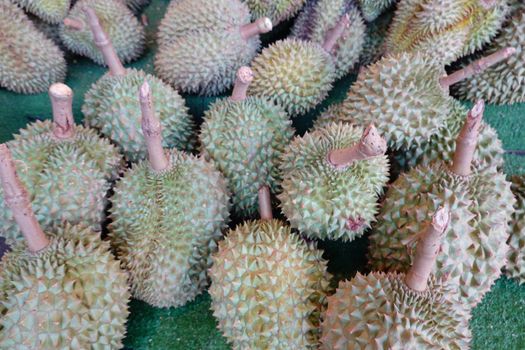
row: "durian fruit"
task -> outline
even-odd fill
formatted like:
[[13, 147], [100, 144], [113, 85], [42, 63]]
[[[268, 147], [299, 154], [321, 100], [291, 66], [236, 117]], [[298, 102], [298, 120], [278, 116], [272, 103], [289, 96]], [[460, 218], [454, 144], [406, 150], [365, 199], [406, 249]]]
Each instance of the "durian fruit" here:
[[0, 31], [2, 35], [0, 42], [0, 86], [14, 92], [28, 94], [44, 92], [52, 83], [64, 81], [66, 74], [66, 62], [61, 51], [54, 43], [38, 30], [24, 13], [22, 9], [8, 0], [0, 0]]
[[213, 264], [209, 272], [212, 282], [209, 292], [212, 299], [211, 308], [218, 321], [218, 327], [235, 350], [248, 349], [254, 350], [277, 349], [318, 349], [320, 315], [325, 307], [329, 284], [330, 276], [326, 269], [327, 261], [323, 259], [321, 250], [317, 250], [315, 242], [307, 242], [282, 222], [272, 218], [269, 188], [263, 185], [260, 191], [260, 206], [261, 220], [245, 222], [230, 230], [223, 241], [219, 242], [219, 251], [213, 255]]
[[287, 114], [282, 108], [262, 97], [246, 97], [246, 91], [253, 78], [252, 70], [247, 67], [241, 67], [238, 72], [234, 89], [231, 97], [215, 102], [205, 114], [200, 136], [200, 141], [203, 155], [212, 161], [227, 178], [232, 197], [234, 211], [240, 217], [251, 217], [257, 213], [258, 190], [263, 184], [267, 184], [274, 194], [279, 192], [281, 179], [278, 169], [280, 158], [295, 133]]
[[130, 62], [138, 58], [144, 50], [145, 44], [145, 31], [143, 26], [139, 22], [130, 9], [120, 0], [80, 0], [73, 7], [65, 19], [60, 27], [60, 36], [65, 46], [74, 53], [89, 58], [99, 65], [104, 65], [105, 63], [103, 55], [98, 48], [94, 40], [94, 37], [87, 23], [88, 19], [83, 9], [88, 6], [94, 10], [104, 31], [108, 36], [112, 43], [117, 55], [121, 62], [126, 63]]
[[161, 121], [163, 128], [163, 146], [169, 148], [176, 148], [182, 150], [190, 150], [194, 147], [192, 139], [194, 124], [183, 99], [177, 92], [157, 78], [140, 70], [124, 68], [116, 54], [109, 39], [101, 27], [94, 10], [87, 8], [86, 12], [89, 24], [93, 33], [95, 44], [100, 49], [109, 68], [109, 72], [92, 85], [86, 94], [82, 109], [86, 124], [99, 130], [104, 135], [113, 141], [128, 160], [134, 162], [145, 158], [147, 153], [140, 122], [141, 117], [140, 104], [136, 97], [138, 89], [145, 80], [149, 83], [156, 102], [155, 111]]
[[381, 14], [390, 8], [396, 1], [394, 0], [358, 0], [359, 6], [361, 10], [363, 17], [367, 22], [371, 22], [378, 18]]
[[339, 19], [346, 14], [349, 20], [348, 26], [346, 26], [330, 52], [334, 60], [336, 71], [336, 78], [340, 78], [348, 73], [358, 61], [364, 44], [366, 27], [359, 11], [353, 0], [318, 0], [312, 8], [304, 12], [308, 19], [298, 21], [292, 30], [292, 36], [299, 39], [313, 42], [322, 45], [328, 32], [333, 29]]
[[385, 42], [386, 53], [391, 54], [403, 52], [423, 52], [440, 61], [444, 64], [448, 64], [463, 56], [470, 54], [479, 49], [496, 35], [505, 19], [508, 9], [507, 0], [401, 0], [398, 4], [394, 19], [390, 27], [388, 36]]
[[512, 216], [510, 236], [508, 241], [509, 247], [509, 251], [507, 264], [505, 266], [505, 273], [508, 277], [516, 279], [522, 285], [525, 281], [525, 198], [525, 178], [522, 176], [512, 176], [511, 179], [512, 183], [511, 188], [516, 200], [514, 207], [514, 212]]
[[[122, 158], [115, 147], [107, 140], [102, 138], [92, 129], [74, 124], [72, 109], [73, 92], [65, 84], [55, 84], [50, 87], [49, 92], [53, 109], [53, 121], [37, 121], [21, 131], [9, 145], [22, 182], [28, 188], [33, 209], [40, 225], [46, 230], [53, 230], [67, 222], [74, 225], [83, 224], [96, 231], [100, 231], [106, 205], [106, 194], [110, 187], [110, 182], [118, 176], [122, 166]], [[0, 188], [0, 236], [5, 237], [8, 244], [12, 245], [23, 238], [14, 216], [1, 198], [5, 195]]]
[[109, 237], [123, 268], [129, 271], [131, 290], [134, 297], [157, 307], [180, 306], [193, 299], [204, 290], [208, 283], [207, 270], [211, 265], [211, 255], [217, 248], [217, 242], [229, 219], [229, 196], [224, 178], [211, 164], [202, 159], [173, 149], [163, 151], [162, 146], [161, 125], [155, 114], [150, 87], [145, 81], [139, 92], [142, 114], [142, 127], [148, 150], [148, 161], [142, 161], [132, 167], [116, 185], [114, 194], [111, 199], [112, 205], [110, 215], [112, 222], [109, 227]]
[[389, 167], [387, 158], [384, 154], [386, 150], [386, 142], [378, 133], [376, 128], [372, 125], [363, 130], [346, 124], [335, 123], [293, 140], [283, 155], [280, 168], [283, 174], [282, 192], [278, 197], [281, 202], [281, 208], [293, 227], [309, 238], [353, 240], [362, 235], [374, 220], [378, 210], [377, 200], [388, 180]]
[[0, 349], [116, 349], [121, 348], [126, 331], [125, 325], [128, 314], [127, 304], [130, 297], [126, 281], [127, 277], [109, 250], [110, 245], [84, 226], [63, 225], [53, 230], [43, 230], [32, 210], [30, 196], [16, 175], [15, 165], [7, 147], [4, 143], [0, 148], [0, 174], [6, 205], [10, 208], [27, 244], [27, 248], [21, 243], [4, 255], [0, 263]]
[[[419, 234], [415, 257], [407, 273], [394, 273], [372, 272], [364, 276], [359, 272], [352, 280], [341, 282], [335, 294], [328, 298], [328, 307], [322, 325], [321, 350], [372, 349], [401, 349], [405, 350], [436, 349], [462, 350], [468, 349], [471, 337], [466, 316], [467, 308], [459, 300], [455, 285], [448, 283], [445, 278], [438, 278], [431, 274], [438, 254], [446, 259], [445, 254], [439, 253], [441, 242], [446, 231], [450, 215], [448, 209], [440, 208], [433, 216], [431, 222], [425, 224]], [[416, 220], [425, 220], [424, 216]]]
[[504, 63], [495, 66], [488, 69], [479, 75], [466, 80], [457, 85], [457, 94], [461, 99], [474, 100], [482, 98], [490, 103], [503, 104], [509, 104], [525, 102], [525, 35], [525, 3], [521, 2], [516, 2], [516, 7], [511, 18], [506, 26], [504, 26], [500, 35], [496, 38], [488, 51], [490, 53], [494, 52], [504, 47], [510, 46], [517, 48], [517, 54]]
[[505, 176], [492, 168], [478, 169], [471, 165], [484, 109], [483, 101], [479, 101], [470, 112], [463, 127], [456, 140], [456, 149], [451, 165], [441, 162], [434, 163], [429, 166], [419, 166], [400, 176], [388, 190], [378, 218], [378, 222], [370, 237], [370, 263], [374, 270], [406, 271], [413, 256], [411, 247], [414, 237], [421, 229], [421, 219], [441, 205], [446, 205], [451, 211], [451, 220], [442, 248], [445, 254], [438, 257], [436, 275], [441, 276], [448, 276], [449, 280], [456, 285], [461, 294], [461, 299], [464, 304], [473, 307], [479, 302], [500, 274], [505, 263], [508, 250], [509, 224], [515, 201]]
[[305, 0], [243, 0], [243, 2], [247, 4], [254, 18], [265, 17], [269, 17], [274, 25], [276, 25], [295, 16], [307, 1]]
[[[35, 15], [47, 22], [54, 24], [57, 24], [64, 19], [68, 12], [70, 8], [71, 4], [71, 0], [11, 0], [11, 2], [15, 3], [23, 7], [26, 11]], [[31, 38], [34, 40], [36, 38]]]

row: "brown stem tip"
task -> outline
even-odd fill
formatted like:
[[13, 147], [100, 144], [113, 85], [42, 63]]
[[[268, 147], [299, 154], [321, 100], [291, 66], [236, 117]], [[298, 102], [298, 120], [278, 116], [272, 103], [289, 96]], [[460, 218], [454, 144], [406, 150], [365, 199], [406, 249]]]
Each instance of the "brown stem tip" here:
[[241, 37], [245, 40], [247, 40], [252, 37], [257, 35], [266, 33], [272, 30], [273, 26], [271, 21], [268, 17], [264, 17], [256, 20], [255, 22], [246, 24], [241, 26], [239, 30], [240, 30]]
[[65, 18], [63, 21], [64, 26], [65, 26], [74, 30], [79, 30], [77, 31], [83, 30], [85, 25], [84, 22], [78, 19], [72, 18]]
[[73, 137], [75, 131], [72, 107], [73, 99], [73, 92], [67, 85], [60, 83], [55, 83], [50, 86], [49, 90], [49, 94], [52, 106], [53, 116], [53, 135], [59, 139], [67, 139]]
[[237, 72], [236, 79], [231, 97], [231, 100], [236, 101], [241, 101], [246, 99], [247, 92], [249, 85], [252, 81], [254, 77], [253, 72], [250, 67], [242, 66]]
[[350, 26], [350, 19], [348, 14], [344, 14], [341, 18], [334, 27], [334, 28], [328, 31], [325, 37], [324, 42], [322, 46], [325, 51], [329, 53], [332, 51], [335, 45], [338, 40], [343, 34], [346, 29]]
[[264, 220], [272, 220], [273, 218], [271, 203], [270, 191], [268, 186], [266, 185], [262, 185], [264, 186], [261, 186], [258, 192], [259, 211], [261, 219]]

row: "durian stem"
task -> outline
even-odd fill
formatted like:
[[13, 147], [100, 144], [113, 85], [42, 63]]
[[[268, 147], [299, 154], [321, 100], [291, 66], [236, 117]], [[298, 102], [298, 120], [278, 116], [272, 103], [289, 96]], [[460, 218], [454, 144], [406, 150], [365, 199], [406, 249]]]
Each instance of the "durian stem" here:
[[243, 66], [237, 72], [236, 79], [230, 100], [238, 102], [246, 99], [247, 92], [249, 85], [253, 79], [253, 71], [249, 67]]
[[32, 252], [37, 252], [43, 249], [49, 245], [49, 241], [40, 226], [32, 210], [29, 195], [17, 175], [13, 159], [10, 151], [6, 144], [0, 144], [0, 180], [4, 193], [4, 199], [7, 205], [11, 210], [14, 218], [18, 225], [28, 245], [28, 249]]
[[262, 185], [258, 191], [258, 196], [259, 210], [260, 216], [262, 220], [272, 220], [273, 218], [271, 203], [270, 191], [268, 186], [266, 185]]
[[239, 30], [240, 30], [241, 37], [245, 40], [247, 40], [256, 35], [263, 34], [268, 32], [272, 30], [272, 23], [270, 19], [266, 17], [264, 17], [256, 20], [255, 22], [246, 24], [241, 26]]
[[350, 19], [348, 14], [344, 14], [341, 18], [333, 28], [327, 32], [322, 46], [325, 51], [329, 53], [332, 51], [337, 41], [342, 35], [344, 33], [345, 29], [349, 27], [350, 23]]
[[109, 68], [110, 74], [116, 76], [121, 75], [125, 75], [126, 71], [119, 58], [111, 42], [101, 26], [98, 18], [94, 10], [88, 7], [85, 7], [84, 11], [88, 19], [88, 23], [90, 27], [93, 34], [94, 40], [95, 45], [99, 48], [104, 58], [105, 63], [107, 64]]
[[452, 85], [469, 78], [473, 76], [481, 73], [488, 68], [500, 62], [505, 60], [511, 56], [516, 52], [516, 49], [512, 47], [507, 47], [496, 52], [490, 55], [477, 60], [465, 67], [449, 75], [445, 76], [440, 79], [440, 84], [444, 89], [448, 89]]
[[484, 100], [478, 100], [472, 109], [468, 113], [464, 124], [459, 134], [456, 139], [456, 147], [451, 168], [451, 171], [462, 176], [468, 176], [471, 172], [471, 165], [476, 148], [479, 131], [484, 111]]
[[162, 126], [159, 120], [155, 115], [150, 87], [146, 80], [139, 89], [139, 99], [141, 108], [142, 116], [141, 124], [147, 147], [148, 153], [148, 159], [151, 166], [155, 171], [162, 171], [168, 168], [169, 162], [164, 152], [162, 145]]
[[405, 280], [406, 285], [413, 290], [421, 292], [426, 290], [429, 276], [433, 268], [440, 249], [441, 243], [450, 219], [450, 213], [448, 208], [440, 207], [435, 213], [432, 220], [421, 234], [420, 238], [417, 244], [414, 262], [409, 271], [406, 275]]
[[65, 26], [72, 29], [77, 30], [79, 31], [84, 29], [84, 22], [80, 20], [72, 18], [65, 18], [63, 21], [64, 26]]
[[53, 135], [59, 139], [67, 139], [73, 137], [75, 133], [75, 127], [72, 108], [73, 98], [73, 92], [67, 85], [60, 83], [55, 83], [50, 86], [49, 90], [49, 94], [52, 106], [53, 116]]
[[385, 154], [387, 147], [386, 140], [380, 136], [377, 130], [373, 124], [371, 124], [365, 129], [359, 142], [352, 146], [347, 148], [333, 150], [328, 153], [327, 158], [332, 165], [337, 168], [343, 168], [349, 165], [355, 161], [362, 160]]

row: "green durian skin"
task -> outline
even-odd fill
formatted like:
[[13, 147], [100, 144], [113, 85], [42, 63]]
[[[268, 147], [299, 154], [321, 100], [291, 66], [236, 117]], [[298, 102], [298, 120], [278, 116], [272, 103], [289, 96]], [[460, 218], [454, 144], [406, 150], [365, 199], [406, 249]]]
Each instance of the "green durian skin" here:
[[477, 304], [499, 276], [506, 262], [508, 249], [509, 223], [515, 201], [510, 190], [510, 183], [505, 180], [505, 176], [493, 169], [475, 170], [467, 177], [457, 175], [448, 169], [448, 165], [438, 162], [427, 167], [419, 166], [400, 176], [389, 188], [370, 238], [370, 264], [373, 270], [407, 272], [415, 252], [414, 246], [417, 234], [424, 228], [424, 219], [433, 213], [441, 206], [448, 206], [452, 215], [436, 263], [435, 272], [438, 277], [448, 276], [449, 281], [457, 286], [461, 294], [461, 299], [464, 304], [473, 307]]
[[262, 185], [269, 185], [271, 193], [275, 194], [280, 192], [281, 177], [278, 168], [281, 156], [294, 135], [294, 130], [286, 113], [283, 109], [264, 98], [248, 97], [242, 101], [233, 101], [229, 99], [224, 99], [212, 104], [205, 114], [200, 136], [200, 142], [202, 146], [202, 154], [208, 159], [212, 160], [215, 165], [227, 178], [232, 197], [234, 211], [240, 217], [255, 217], [258, 212], [258, 191]]
[[389, 167], [387, 157], [383, 155], [364, 160], [356, 161], [342, 169], [337, 169], [327, 161], [327, 155], [332, 150], [349, 147], [359, 142], [363, 130], [346, 124], [334, 123], [326, 127], [318, 129], [301, 137], [296, 137], [287, 148], [282, 158], [280, 169], [283, 175], [282, 187], [283, 191], [278, 196], [283, 214], [288, 218], [292, 227], [298, 229], [301, 233], [309, 238], [351, 241], [361, 236], [374, 220], [378, 210], [377, 201], [387, 183]]
[[145, 80], [149, 83], [153, 98], [155, 113], [162, 125], [163, 148], [176, 148], [182, 150], [192, 150], [194, 146], [194, 122], [189, 114], [184, 100], [176, 91], [156, 77], [135, 69], [127, 69], [125, 76], [114, 76], [106, 74], [93, 84], [86, 94], [82, 109], [86, 124], [98, 130], [117, 145], [121, 153], [132, 163], [146, 158], [147, 150], [141, 127], [141, 111], [138, 97], [138, 90]]
[[508, 277], [516, 280], [519, 284], [523, 284], [525, 281], [525, 201], [525, 177], [516, 175], [511, 177], [512, 184], [511, 188], [516, 200], [514, 207], [514, 211], [511, 222], [511, 233], [508, 241], [509, 247], [508, 261], [505, 267], [505, 273]]
[[386, 274], [381, 272], [373, 272], [365, 276], [358, 272], [352, 280], [341, 282], [335, 294], [328, 298], [328, 308], [323, 316], [321, 345], [320, 350], [381, 350], [385, 349], [398, 350], [441, 349], [458, 350], [468, 349], [471, 336], [467, 320], [464, 316], [469, 310], [458, 300], [455, 286], [431, 276], [426, 291], [418, 292], [411, 289], [404, 283], [405, 275], [401, 273]]
[[378, 18], [381, 14], [391, 7], [395, 2], [395, 0], [358, 0], [359, 6], [361, 10], [362, 14], [364, 18], [367, 22], [371, 22]]
[[[94, 130], [80, 126], [75, 126], [75, 134], [71, 139], [59, 140], [52, 133], [53, 123], [48, 120], [35, 122], [15, 136], [15, 140], [8, 142], [20, 179], [28, 190], [33, 209], [40, 224], [45, 230], [53, 231], [65, 223], [89, 225], [93, 230], [100, 231], [106, 205], [106, 194], [110, 187], [111, 181], [118, 177], [123, 165], [122, 159], [117, 150], [109, 141], [100, 137]], [[13, 245], [24, 238], [3, 198], [3, 191], [0, 187], [0, 236], [5, 237], [8, 244]]]
[[247, 221], [229, 232], [224, 240], [219, 243], [219, 251], [213, 255], [213, 263], [210, 272], [212, 282], [209, 292], [212, 299], [211, 309], [218, 322], [218, 327], [235, 350], [248, 349], [318, 349], [320, 315], [325, 307], [331, 275], [327, 271], [327, 261], [323, 259], [321, 250], [317, 250], [315, 242], [306, 242], [281, 221], [276, 220], [260, 221]]
[[112, 222], [109, 227], [111, 243], [116, 251], [122, 267], [129, 272], [131, 289], [133, 297], [157, 307], [181, 306], [192, 300], [205, 289], [208, 284], [207, 270], [211, 265], [211, 255], [217, 248], [217, 242], [221, 237], [221, 230], [226, 227], [229, 217], [229, 196], [224, 178], [212, 165], [202, 159], [174, 150], [166, 151], [171, 167], [160, 172], [153, 171], [147, 161], [143, 161], [133, 166], [116, 185], [114, 194], [111, 199], [112, 205], [110, 212]]
[[102, 27], [112, 43], [118, 57], [122, 63], [128, 63], [140, 57], [145, 47], [145, 31], [143, 26], [123, 2], [112, 0], [81, 0], [76, 3], [68, 14], [68, 18], [82, 22], [84, 25], [81, 30], [70, 28], [61, 23], [60, 28], [60, 36], [65, 46], [74, 53], [89, 58], [99, 65], [105, 65], [104, 58], [101, 52], [96, 45], [85, 14], [83, 10], [86, 6], [92, 8], [96, 13]]
[[19, 7], [8, 0], [0, 0], [0, 31], [2, 35], [0, 42], [0, 86], [17, 93], [29, 94], [45, 92], [52, 83], [64, 81], [66, 74], [66, 62], [61, 51], [52, 40], [48, 39], [44, 34], [39, 31]]
[[251, 66], [254, 73], [254, 78], [249, 88], [249, 94], [254, 96], [267, 97], [284, 107], [290, 116], [294, 117], [304, 114], [319, 104], [328, 94], [336, 77], [335, 68], [332, 58], [317, 44], [291, 38], [278, 41], [263, 49], [261, 53], [253, 59]]
[[51, 232], [46, 232], [51, 242], [47, 247], [35, 254], [26, 250], [23, 243], [4, 255], [0, 263], [0, 348], [17, 350], [32, 349], [118, 349], [123, 346], [122, 342], [126, 332], [126, 321], [129, 313], [127, 304], [130, 297], [126, 274], [120, 268], [118, 262], [109, 251], [109, 244], [101, 240], [97, 234], [82, 226], [66, 225]]
[[[49, 23], [56, 24], [60, 23], [66, 16], [70, 8], [71, 4], [71, 0], [10, 0], [24, 8], [27, 12], [31, 13], [39, 17], [45, 21]], [[36, 38], [31, 38], [34, 40]]]
[[274, 26], [295, 16], [307, 1], [308, 0], [243, 0], [244, 2], [249, 8], [254, 20], [261, 17], [266, 17], [270, 18]]

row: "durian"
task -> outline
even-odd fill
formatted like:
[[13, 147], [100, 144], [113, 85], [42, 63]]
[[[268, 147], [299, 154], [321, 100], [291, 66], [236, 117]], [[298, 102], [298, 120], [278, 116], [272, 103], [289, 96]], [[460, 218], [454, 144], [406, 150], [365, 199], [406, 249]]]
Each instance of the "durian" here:
[[367, 22], [372, 22], [393, 5], [397, 1], [393, 0], [358, 0], [359, 6], [361, 10], [362, 14], [364, 18]]
[[377, 224], [370, 237], [370, 263], [374, 270], [405, 271], [409, 267], [414, 237], [421, 229], [421, 219], [441, 205], [446, 205], [451, 211], [451, 220], [442, 248], [445, 254], [438, 257], [436, 275], [447, 276], [451, 283], [455, 283], [461, 294], [461, 299], [464, 304], [473, 307], [477, 304], [499, 276], [505, 263], [508, 250], [509, 222], [513, 209], [514, 199], [504, 175], [498, 172], [494, 168], [478, 169], [471, 164], [473, 157], [484, 108], [483, 102], [479, 101], [470, 112], [463, 127], [456, 140], [456, 149], [450, 168], [446, 163], [437, 162], [427, 166], [419, 166], [400, 176], [389, 189], [379, 215]]
[[[431, 275], [447, 226], [450, 215], [447, 208], [441, 208], [434, 215], [428, 226], [422, 228], [413, 263], [407, 273], [395, 273], [372, 272], [367, 275], [357, 274], [352, 280], [341, 282], [335, 294], [328, 298], [328, 308], [323, 316], [321, 346], [322, 350], [392, 349], [399, 350], [441, 349], [458, 350], [468, 349], [471, 336], [466, 316], [467, 308], [459, 300], [455, 286], [447, 282], [445, 278], [438, 278]], [[422, 217], [417, 220], [426, 219]]]
[[295, 16], [303, 6], [307, 0], [243, 0], [243, 2], [247, 4], [254, 18], [263, 17], [269, 17], [274, 25], [276, 25]]
[[[71, 4], [71, 0], [10, 0], [13, 2], [23, 7], [27, 12], [31, 13], [48, 22], [53, 24], [57, 24], [64, 19], [68, 12], [70, 8]], [[34, 40], [36, 38], [31, 38]]]
[[525, 281], [525, 198], [525, 178], [522, 176], [512, 176], [511, 179], [512, 183], [511, 188], [516, 200], [514, 207], [514, 212], [512, 216], [510, 236], [508, 241], [509, 247], [508, 261], [505, 267], [505, 273], [508, 277], [516, 279], [522, 285]]
[[[118, 177], [122, 164], [122, 159], [117, 150], [108, 140], [102, 138], [92, 129], [74, 124], [72, 109], [73, 92], [65, 84], [53, 84], [49, 90], [53, 111], [53, 121], [37, 121], [21, 131], [9, 145], [21, 180], [28, 189], [33, 209], [40, 225], [46, 230], [52, 231], [66, 222], [75, 225], [81, 223], [96, 231], [100, 231], [106, 204], [106, 194], [110, 187], [110, 181]], [[6, 238], [7, 243], [12, 245], [23, 238], [13, 215], [0, 198], [0, 235]], [[0, 188], [0, 197], [5, 195]]]
[[142, 54], [145, 44], [145, 33], [144, 28], [133, 14], [121, 0], [80, 0], [73, 7], [65, 19], [60, 27], [60, 36], [65, 46], [74, 53], [89, 58], [99, 65], [104, 65], [105, 63], [103, 55], [94, 42], [94, 37], [87, 22], [88, 20], [84, 12], [84, 7], [89, 7], [94, 10], [104, 31], [108, 36], [111, 41], [119, 59], [124, 63], [130, 62], [136, 59]]
[[61, 51], [54, 43], [38, 30], [24, 13], [22, 9], [8, 0], [0, 0], [0, 31], [2, 35], [0, 42], [0, 86], [14, 92], [28, 94], [44, 92], [52, 83], [64, 81], [66, 74], [66, 62]]
[[156, 114], [161, 121], [163, 128], [163, 146], [169, 148], [176, 148], [182, 150], [189, 150], [193, 148], [192, 139], [194, 125], [183, 99], [177, 92], [157, 78], [140, 70], [132, 69], [125, 69], [118, 58], [107, 36], [101, 28], [96, 15], [92, 9], [86, 9], [89, 24], [94, 35], [95, 44], [100, 49], [109, 68], [109, 72], [93, 84], [86, 94], [82, 109], [86, 124], [100, 130], [102, 134], [112, 140], [129, 161], [135, 162], [146, 157], [146, 146], [140, 124], [141, 115], [139, 102], [136, 97], [138, 89], [145, 80], [149, 83], [156, 102]]
[[120, 349], [126, 331], [125, 326], [128, 314], [127, 305], [130, 297], [126, 281], [127, 277], [109, 251], [109, 244], [84, 226], [64, 225], [52, 230], [43, 230], [32, 210], [29, 195], [16, 174], [14, 162], [5, 144], [0, 146], [0, 177], [6, 202], [27, 242], [27, 249], [21, 243], [4, 255], [0, 263], [0, 349]]
[[282, 192], [278, 197], [281, 202], [281, 208], [293, 227], [309, 238], [353, 240], [361, 235], [374, 219], [378, 209], [377, 200], [388, 180], [388, 161], [384, 154], [386, 150], [386, 141], [380, 137], [373, 125], [367, 127], [361, 135], [362, 130], [346, 124], [334, 123], [292, 140], [281, 160], [281, 168], [283, 175]]
[[279, 192], [281, 179], [278, 169], [280, 158], [286, 146], [295, 134], [287, 114], [281, 107], [274, 104], [263, 97], [246, 97], [246, 90], [253, 78], [252, 70], [247, 67], [241, 67], [238, 72], [234, 89], [231, 97], [215, 102], [205, 114], [200, 136], [200, 142], [202, 146], [202, 152], [206, 158], [210, 159], [227, 178], [229, 187], [232, 193], [233, 206], [234, 210], [239, 217], [251, 217], [257, 213], [258, 190], [263, 184], [267, 184], [274, 194]]
[[164, 151], [162, 147], [161, 124], [156, 117], [150, 87], [146, 81], [140, 89], [140, 102], [142, 110], [142, 127], [148, 150], [149, 161], [142, 161], [132, 167], [116, 185], [114, 194], [111, 199], [112, 205], [110, 215], [112, 222], [109, 227], [111, 242], [116, 251], [122, 267], [129, 271], [131, 290], [134, 297], [157, 307], [180, 306], [193, 299], [204, 290], [208, 283], [207, 270], [211, 264], [211, 253], [217, 249], [217, 241], [221, 236], [221, 230], [226, 226], [229, 216], [229, 197], [224, 178], [212, 165], [204, 160], [173, 149]]
[[218, 322], [218, 327], [235, 350], [248, 349], [255, 350], [278, 349], [318, 349], [320, 315], [326, 304], [330, 276], [326, 269], [327, 261], [322, 258], [322, 251], [318, 250], [314, 242], [306, 242], [281, 221], [272, 219], [269, 188], [263, 185], [260, 191], [260, 204], [261, 220], [246, 222], [229, 231], [224, 240], [219, 243], [219, 251], [213, 255], [213, 264], [209, 272], [212, 282], [209, 291], [212, 301], [211, 307]]

